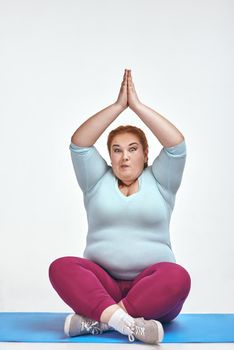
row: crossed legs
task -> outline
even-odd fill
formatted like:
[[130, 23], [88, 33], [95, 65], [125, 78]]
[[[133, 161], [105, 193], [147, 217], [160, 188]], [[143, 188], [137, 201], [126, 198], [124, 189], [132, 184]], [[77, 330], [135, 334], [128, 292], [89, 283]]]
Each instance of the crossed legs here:
[[91, 319], [107, 323], [114, 312], [119, 308], [124, 309], [127, 313], [133, 317], [143, 317], [146, 319], [155, 319], [161, 322], [168, 322], [178, 315], [189, 293], [191, 283], [189, 274], [183, 267], [175, 263], [165, 262], [158, 263], [148, 267], [143, 271], [132, 281], [124, 281], [116, 280], [110, 275], [99, 265], [87, 259], [78, 257], [63, 257], [57, 259], [50, 265], [49, 272], [49, 278], [54, 288], [62, 299], [67, 304], [73, 309], [75, 313], [82, 315]]

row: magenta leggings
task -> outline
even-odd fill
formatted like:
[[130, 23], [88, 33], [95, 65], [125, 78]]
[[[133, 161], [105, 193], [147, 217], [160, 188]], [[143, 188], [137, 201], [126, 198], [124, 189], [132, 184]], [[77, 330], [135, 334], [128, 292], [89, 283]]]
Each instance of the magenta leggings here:
[[101, 313], [108, 307], [121, 301], [128, 313], [133, 317], [143, 317], [146, 319], [156, 319], [163, 323], [168, 322], [175, 318], [181, 310], [184, 302], [189, 293], [191, 282], [188, 272], [181, 266], [175, 263], [167, 262], [161, 262], [150, 266], [137, 275], [136, 279], [130, 280], [119, 280], [115, 279], [105, 270], [97, 264], [87, 259], [78, 257], [63, 257], [55, 260], [49, 267], [49, 277], [52, 285], [64, 302], [70, 306], [75, 313], [85, 316], [94, 320], [100, 321]]

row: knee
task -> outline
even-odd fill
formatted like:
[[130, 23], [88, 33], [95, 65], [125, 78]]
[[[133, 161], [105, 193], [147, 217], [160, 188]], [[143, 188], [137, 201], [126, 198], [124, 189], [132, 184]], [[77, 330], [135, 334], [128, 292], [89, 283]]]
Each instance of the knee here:
[[158, 266], [165, 277], [164, 281], [166, 282], [165, 287], [170, 294], [179, 298], [177, 299], [184, 299], [188, 296], [191, 286], [191, 279], [189, 274], [187, 270], [179, 264], [170, 262], [162, 262], [164, 263], [159, 263]]
[[170, 269], [171, 269], [169, 276], [170, 283], [171, 287], [173, 293], [177, 294], [181, 299], [185, 299], [188, 295], [191, 287], [191, 279], [189, 274], [187, 270], [179, 264], [173, 263], [173, 264]]
[[61, 275], [61, 273], [63, 273], [66, 266], [71, 263], [71, 257], [62, 257], [58, 258], [51, 263], [49, 267], [49, 277], [51, 281], [57, 278], [57, 276]]
[[58, 258], [51, 263], [49, 267], [49, 276], [50, 280], [55, 280], [58, 278], [60, 279], [64, 274], [69, 275], [74, 268], [75, 267], [80, 267], [85, 265], [86, 259], [78, 257], [72, 256], [64, 256], [66, 257], [62, 257]]

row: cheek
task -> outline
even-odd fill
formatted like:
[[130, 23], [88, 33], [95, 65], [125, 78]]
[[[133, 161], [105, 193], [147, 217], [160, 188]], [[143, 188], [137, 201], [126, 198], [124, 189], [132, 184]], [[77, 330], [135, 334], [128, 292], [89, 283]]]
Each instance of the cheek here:
[[118, 163], [119, 162], [119, 158], [118, 155], [112, 155], [111, 162], [112, 160], [112, 164], [114, 164], [114, 165]]
[[135, 158], [136, 158], [136, 162], [137, 161], [140, 163], [144, 161], [144, 155], [142, 153], [138, 153]]
[[144, 158], [141, 154], [139, 155], [138, 156], [135, 160], [135, 164], [140, 168], [144, 165]]

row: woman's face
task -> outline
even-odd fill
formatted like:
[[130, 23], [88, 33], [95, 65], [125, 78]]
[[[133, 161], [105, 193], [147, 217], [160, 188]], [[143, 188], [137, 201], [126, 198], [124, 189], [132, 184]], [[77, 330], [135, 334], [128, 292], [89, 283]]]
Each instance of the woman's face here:
[[148, 156], [148, 149], [144, 154], [142, 146], [137, 136], [131, 133], [126, 133], [122, 134], [119, 134], [114, 137], [111, 144], [110, 153], [111, 162], [113, 171], [116, 177], [127, 184], [133, 182], [142, 172], [144, 168], [144, 163], [147, 162]]

